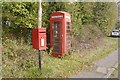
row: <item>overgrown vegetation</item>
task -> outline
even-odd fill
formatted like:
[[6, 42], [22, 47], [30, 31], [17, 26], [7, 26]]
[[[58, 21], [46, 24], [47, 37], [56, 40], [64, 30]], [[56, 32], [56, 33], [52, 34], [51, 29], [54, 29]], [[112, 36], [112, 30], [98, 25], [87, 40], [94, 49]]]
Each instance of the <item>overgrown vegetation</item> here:
[[[86, 67], [90, 67], [95, 60], [104, 56], [108, 54], [117, 48], [117, 41], [118, 40], [109, 38], [105, 39], [103, 37], [111, 32], [111, 30], [115, 28], [116, 27], [115, 25], [117, 17], [117, 5], [116, 3], [92, 2], [85, 2], [87, 3], [81, 2], [66, 3], [60, 2], [43, 2], [42, 5], [43, 10], [42, 15], [43, 13], [42, 22], [42, 27], [46, 27], [47, 29], [47, 38], [49, 44], [49, 22], [50, 14], [56, 11], [65, 11], [70, 13], [71, 14], [72, 22], [72, 48], [74, 52], [74, 50], [76, 51], [71, 54], [73, 55], [66, 56], [60, 59], [51, 57], [51, 49], [49, 53], [49, 55], [45, 50], [42, 54], [44, 63], [42, 67], [42, 71], [38, 70], [38, 62], [37, 51], [33, 49], [32, 48], [30, 44], [31, 44], [31, 32], [33, 28], [38, 26], [38, 2], [12, 2], [6, 3], [8, 2], [3, 2], [2, 5], [2, 22], [3, 30], [2, 43], [3, 47], [2, 48], [3, 52], [2, 59], [3, 64], [2, 75], [4, 77], [14, 77], [18, 78], [27, 77], [32, 78], [43, 77], [41, 78], [48, 77], [67, 77], [78, 71], [78, 69], [80, 70]], [[113, 47], [108, 47], [111, 46]], [[88, 55], [87, 57], [85, 56]]]
[[[82, 25], [88, 25], [88, 24], [92, 25], [96, 25], [103, 33], [107, 35], [107, 34], [111, 32], [111, 30], [115, 28], [115, 24], [117, 20], [117, 4], [112, 2], [107, 3], [103, 2], [76, 2], [72, 3], [58, 2], [44, 2], [42, 3], [43, 13], [42, 22], [42, 26], [47, 28], [47, 34], [49, 34], [49, 22], [50, 14], [56, 11], [65, 11], [70, 13], [72, 17], [72, 27], [73, 35], [75, 36], [79, 36], [81, 35], [80, 31], [81, 32]], [[16, 2], [3, 2], [2, 5], [2, 23], [3, 21], [2, 27], [3, 25], [3, 32], [4, 30], [6, 34], [6, 31], [10, 32], [17, 35], [16, 36], [16, 37], [19, 36], [18, 38], [24, 37], [26, 41], [26, 39], [31, 39], [25, 34], [30, 35], [32, 34], [29, 34], [32, 28], [37, 27], [38, 19], [38, 2], [20, 2], [22, 3]], [[49, 41], [49, 38], [48, 39]]]
[[[60, 59], [61, 58], [55, 58], [50, 55], [49, 56], [46, 52], [42, 52], [43, 58], [42, 56], [44, 64], [43, 63], [42, 68], [41, 72], [38, 68], [38, 55], [36, 50], [32, 49], [32, 47], [28, 45], [22, 45], [15, 43], [17, 42], [12, 40], [6, 39], [3, 45], [3, 53], [2, 58], [3, 62], [2, 69], [2, 76], [6, 78], [8, 77], [8, 78], [12, 77], [17, 78], [23, 78], [21, 77], [30, 78], [53, 78], [68, 77], [73, 74], [75, 74], [82, 69], [88, 69], [92, 68], [92, 65], [94, 61], [99, 59], [111, 53], [112, 51], [117, 49], [117, 47], [116, 45], [118, 44], [116, 39], [106, 38], [105, 38], [101, 46], [101, 43], [99, 43], [99, 45], [97, 47], [84, 50], [78, 53], [75, 52], [68, 56], [64, 56], [64, 57]], [[109, 47], [110, 46], [112, 47]]]

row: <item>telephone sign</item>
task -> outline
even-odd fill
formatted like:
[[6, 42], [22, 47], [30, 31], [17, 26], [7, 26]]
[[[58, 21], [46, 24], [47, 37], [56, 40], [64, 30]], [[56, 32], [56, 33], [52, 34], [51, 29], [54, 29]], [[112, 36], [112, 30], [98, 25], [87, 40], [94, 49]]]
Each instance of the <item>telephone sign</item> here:
[[63, 16], [52, 16], [52, 18], [63, 18]]

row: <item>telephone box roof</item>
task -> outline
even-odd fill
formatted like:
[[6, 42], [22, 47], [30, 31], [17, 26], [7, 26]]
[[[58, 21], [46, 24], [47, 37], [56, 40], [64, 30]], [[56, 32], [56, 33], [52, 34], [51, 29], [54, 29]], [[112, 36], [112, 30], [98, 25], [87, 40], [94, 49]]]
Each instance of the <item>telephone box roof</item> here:
[[61, 13], [67, 15], [65, 14], [70, 15], [68, 12], [62, 11], [55, 11], [57, 12], [53, 12], [51, 15], [58, 13]]

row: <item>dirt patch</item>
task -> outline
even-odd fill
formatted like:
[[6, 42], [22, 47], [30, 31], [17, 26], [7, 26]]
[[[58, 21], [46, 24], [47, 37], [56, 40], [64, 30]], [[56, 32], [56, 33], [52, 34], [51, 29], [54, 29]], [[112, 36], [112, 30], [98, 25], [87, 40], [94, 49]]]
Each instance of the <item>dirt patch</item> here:
[[80, 36], [73, 36], [72, 39], [72, 48], [76, 51], [81, 51], [86, 49], [93, 48], [97, 46], [102, 44], [103, 42], [102, 38], [103, 36], [102, 32], [95, 26], [91, 25], [84, 25], [83, 27], [82, 25], [81, 34]]

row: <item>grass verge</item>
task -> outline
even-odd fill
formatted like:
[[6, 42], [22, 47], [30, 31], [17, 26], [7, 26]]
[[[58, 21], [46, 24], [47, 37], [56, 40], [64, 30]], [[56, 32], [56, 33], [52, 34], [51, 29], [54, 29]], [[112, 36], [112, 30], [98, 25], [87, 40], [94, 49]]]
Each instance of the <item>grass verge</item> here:
[[[42, 53], [43, 59], [44, 64], [42, 66], [42, 70], [39, 70], [38, 67], [38, 58], [37, 51], [32, 49], [29, 45], [29, 47], [25, 46], [25, 45], [21, 47], [21, 45], [16, 45], [17, 46], [15, 47], [12, 47], [13, 44], [15, 46], [15, 45], [15, 43], [12, 43], [12, 40], [7, 47], [4, 43], [3, 46], [4, 46], [3, 51], [3, 56], [2, 75], [5, 78], [9, 77], [20, 78], [65, 78], [70, 76], [79, 72], [84, 68], [88, 68], [92, 67], [92, 63], [96, 60], [100, 59], [106, 56], [111, 53], [118, 48], [118, 43], [117, 39], [110, 38], [106, 37], [108, 38], [104, 38], [103, 41], [104, 44], [98, 46], [94, 48], [85, 50], [78, 53], [72, 53], [71, 55], [67, 56], [65, 56], [62, 58], [61, 59], [52, 57], [52, 56], [47, 54], [47, 52], [44, 52]], [[7, 43], [10, 42], [9, 40]]]

